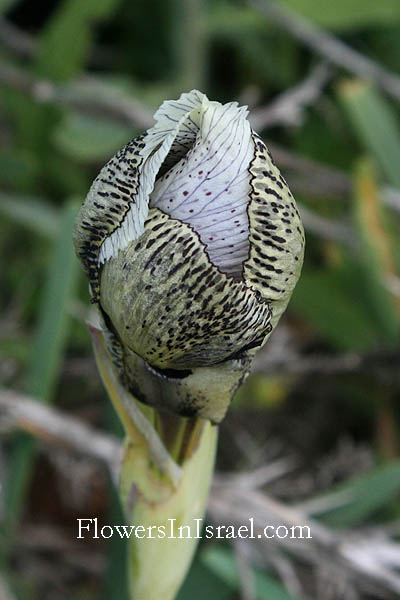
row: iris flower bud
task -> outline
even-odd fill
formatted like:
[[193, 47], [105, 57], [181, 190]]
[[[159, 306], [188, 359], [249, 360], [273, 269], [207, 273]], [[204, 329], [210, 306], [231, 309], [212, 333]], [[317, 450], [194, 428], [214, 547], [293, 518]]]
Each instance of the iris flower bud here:
[[131, 141], [105, 165], [95, 180], [79, 213], [74, 239], [78, 254], [89, 277], [93, 302], [97, 303], [103, 317], [110, 349], [121, 380], [141, 401], [186, 416], [200, 416], [220, 423], [233, 394], [248, 372], [254, 353], [265, 343], [286, 307], [300, 274], [304, 249], [304, 232], [294, 199], [263, 141], [252, 131], [245, 108], [233, 103], [223, 105], [194, 90], [175, 101], [164, 102], [155, 115], [156, 123], [146, 134]]

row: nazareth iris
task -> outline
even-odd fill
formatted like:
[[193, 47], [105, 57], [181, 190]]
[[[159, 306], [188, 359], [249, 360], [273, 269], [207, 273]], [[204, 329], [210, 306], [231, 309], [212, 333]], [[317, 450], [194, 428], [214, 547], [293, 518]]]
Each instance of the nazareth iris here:
[[156, 124], [146, 134], [132, 140], [105, 165], [95, 180], [79, 213], [74, 238], [76, 249], [89, 278], [93, 302], [98, 304], [110, 350], [121, 380], [141, 401], [186, 416], [201, 416], [217, 423], [223, 418], [232, 395], [248, 373], [254, 353], [265, 343], [286, 307], [300, 274], [304, 250], [304, 232], [294, 199], [262, 139], [251, 130], [246, 108], [233, 103], [223, 105], [194, 90], [175, 101], [164, 102], [155, 115]]

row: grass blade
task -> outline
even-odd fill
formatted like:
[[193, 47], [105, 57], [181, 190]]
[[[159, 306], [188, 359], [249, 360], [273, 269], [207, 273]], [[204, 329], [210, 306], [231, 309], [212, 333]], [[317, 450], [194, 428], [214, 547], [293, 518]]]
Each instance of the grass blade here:
[[[53, 260], [50, 262], [47, 280], [43, 294], [36, 335], [33, 343], [30, 363], [25, 386], [28, 393], [45, 403], [49, 403], [53, 396], [68, 330], [67, 306], [73, 293], [79, 271], [71, 239], [77, 207], [77, 202], [71, 201], [66, 203], [61, 218], [60, 234], [55, 241]], [[5, 509], [3, 529], [6, 535], [5, 547], [3, 549], [3, 558], [9, 546], [13, 532], [21, 512], [25, 491], [28, 485], [35, 456], [36, 445], [34, 439], [27, 435], [17, 435], [9, 466], [9, 475], [5, 491]]]
[[[213, 547], [202, 553], [202, 563], [211, 571], [226, 583], [230, 587], [237, 591], [240, 589], [240, 583], [237, 564], [235, 557], [232, 551], [226, 548]], [[253, 569], [254, 586], [255, 596], [258, 600], [294, 600], [293, 596], [275, 579], [267, 573], [258, 569]]]
[[339, 94], [354, 126], [365, 146], [377, 160], [389, 182], [400, 189], [400, 131], [399, 124], [388, 102], [379, 95], [371, 85], [361, 81], [353, 81], [349, 80], [342, 83], [339, 89]]
[[59, 231], [60, 221], [60, 213], [54, 206], [38, 198], [26, 196], [19, 196], [0, 191], [0, 213], [18, 224], [29, 228], [35, 233], [51, 238], [55, 238]]

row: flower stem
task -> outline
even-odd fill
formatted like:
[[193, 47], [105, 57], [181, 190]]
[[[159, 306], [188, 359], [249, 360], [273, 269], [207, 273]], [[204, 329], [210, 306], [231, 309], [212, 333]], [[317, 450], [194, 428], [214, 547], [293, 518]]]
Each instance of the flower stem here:
[[125, 429], [126, 436], [119, 484], [121, 501], [128, 523], [134, 526], [129, 538], [128, 555], [128, 569], [132, 600], [174, 600], [189, 567], [199, 538], [213, 471], [218, 431], [218, 427], [203, 419], [179, 417], [139, 403], [120, 383], [107, 350], [102, 330], [89, 326], [93, 341], [98, 368], [107, 391]]

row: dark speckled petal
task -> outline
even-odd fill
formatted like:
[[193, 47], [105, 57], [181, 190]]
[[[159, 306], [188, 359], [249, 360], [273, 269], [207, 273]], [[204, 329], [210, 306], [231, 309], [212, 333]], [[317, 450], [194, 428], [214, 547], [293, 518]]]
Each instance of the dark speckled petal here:
[[195, 90], [174, 101], [165, 102], [156, 113], [156, 125], [143, 136], [132, 141], [109, 161], [94, 182], [78, 217], [74, 239], [78, 254], [89, 277], [94, 302], [98, 303], [111, 355], [122, 382], [142, 401], [184, 415], [195, 415], [218, 422], [223, 418], [231, 397], [248, 372], [252, 356], [265, 343], [286, 307], [300, 274], [304, 250], [304, 233], [294, 199], [263, 141], [249, 127], [246, 109], [233, 103], [221, 105]]

